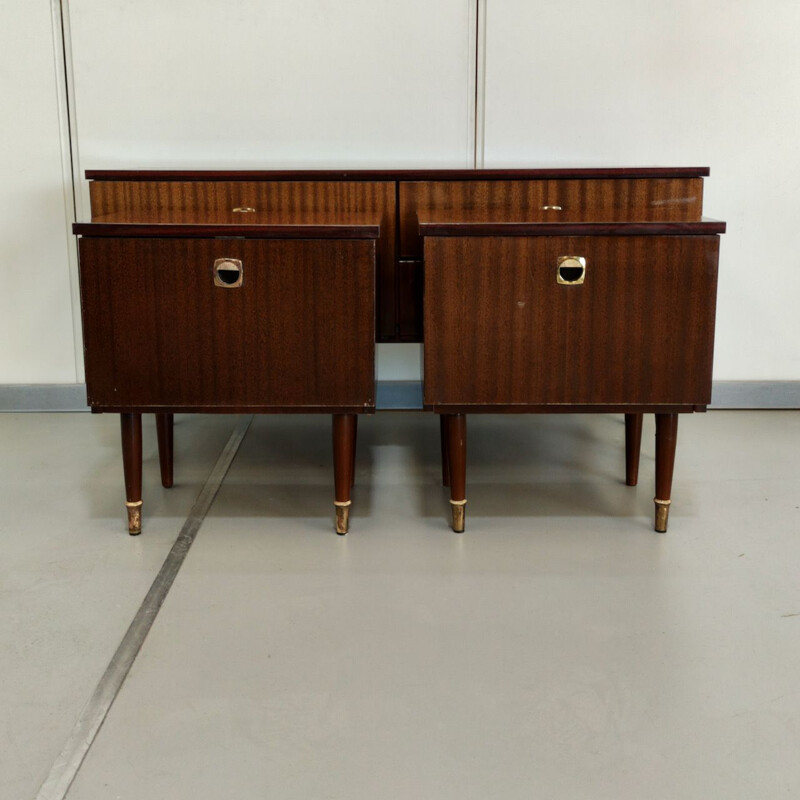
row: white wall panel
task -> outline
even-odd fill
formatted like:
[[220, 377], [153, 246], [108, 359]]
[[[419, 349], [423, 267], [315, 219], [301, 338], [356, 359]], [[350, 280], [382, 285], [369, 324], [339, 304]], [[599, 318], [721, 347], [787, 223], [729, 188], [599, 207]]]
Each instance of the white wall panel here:
[[[476, 0], [350, 0], [346, 3], [322, 0], [69, 0], [79, 169], [101, 168], [271, 168], [466, 167], [474, 164], [474, 53]], [[408, 348], [383, 344], [379, 347], [380, 375], [387, 379], [419, 379], [419, 359], [408, 357]], [[88, 213], [88, 189], [85, 180], [79, 186], [85, 217]]]
[[767, 4], [746, 0], [605, 0], [563, 0], [557, 3], [533, 3], [528, 0], [488, 0], [486, 26], [484, 166], [551, 165], [708, 165], [713, 170], [704, 194], [706, 214], [727, 220], [729, 233], [722, 237], [715, 379], [800, 379], [800, 256], [796, 243], [800, 215], [800, 51], [796, 41], [800, 23], [800, 4], [795, 0], [773, 0]]
[[2, 46], [0, 50], [0, 94], [3, 104], [3, 128], [0, 139], [0, 327], [0, 384], [75, 383], [76, 372], [71, 293], [69, 248], [73, 246], [67, 230], [55, 55], [50, 3], [25, 0], [4, 0], [2, 7]]
[[82, 169], [120, 167], [288, 168], [442, 166], [472, 165], [474, 85], [474, 0], [403, 0], [350, 0], [347, 4], [330, 0], [138, 0], [70, 0], [70, 10], [80, 164]]

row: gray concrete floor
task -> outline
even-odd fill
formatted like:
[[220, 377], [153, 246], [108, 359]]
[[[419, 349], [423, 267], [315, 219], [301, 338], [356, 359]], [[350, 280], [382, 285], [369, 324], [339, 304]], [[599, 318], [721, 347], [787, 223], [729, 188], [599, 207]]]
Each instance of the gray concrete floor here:
[[[800, 795], [800, 585], [800, 412], [714, 412], [681, 419], [670, 531], [665, 537], [652, 533], [653, 420], [646, 420], [639, 488], [623, 486], [623, 420], [615, 416], [470, 417], [467, 530], [461, 537], [449, 531], [447, 493], [439, 484], [438, 422], [423, 414], [384, 414], [361, 420], [351, 534], [340, 539], [333, 533], [330, 423], [326, 417], [257, 417], [144, 646], [68, 796], [70, 800], [245, 797], [316, 798], [768, 798]], [[236, 421], [231, 417], [179, 416], [176, 426], [176, 487], [160, 488], [153, 421], [145, 427], [145, 533], [136, 539], [125, 534], [117, 420], [112, 416], [0, 414], [0, 798], [33, 798], [124, 633]]]

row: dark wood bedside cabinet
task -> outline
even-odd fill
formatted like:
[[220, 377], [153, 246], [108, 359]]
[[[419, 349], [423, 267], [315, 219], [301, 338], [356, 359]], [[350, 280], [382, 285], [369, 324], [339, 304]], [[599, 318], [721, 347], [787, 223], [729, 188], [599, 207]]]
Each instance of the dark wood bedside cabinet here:
[[375, 411], [374, 342], [424, 342], [424, 407], [440, 414], [444, 484], [450, 484], [454, 530], [464, 530], [467, 413], [478, 412], [617, 412], [626, 414], [626, 482], [636, 484], [643, 413], [655, 413], [657, 429], [656, 530], [667, 530], [678, 413], [704, 410], [710, 399], [718, 246], [725, 224], [701, 219], [704, 168], [543, 169], [299, 171], [89, 171], [92, 221], [73, 226], [80, 240], [80, 271], [88, 401], [92, 411], [121, 413], [129, 529], [138, 534], [141, 524], [141, 413], [156, 414], [163, 485], [172, 485], [172, 420], [174, 412], [325, 412], [333, 415], [337, 532], [347, 532], [358, 414]]
[[[376, 242], [380, 234], [380, 214], [273, 209], [266, 212], [238, 205], [226, 210], [193, 208], [192, 197], [178, 209], [156, 199], [147, 207], [148, 183], [126, 186], [125, 209], [95, 216], [92, 222], [74, 225], [79, 236], [80, 274], [88, 402], [92, 411], [120, 413], [129, 531], [132, 535], [141, 532], [142, 413], [156, 414], [163, 486], [173, 485], [172, 423], [175, 412], [258, 413], [332, 413], [333, 424], [336, 530], [347, 533], [358, 414], [374, 412], [375, 272]], [[206, 198], [220, 187], [203, 185]]]
[[[449, 203], [418, 210], [418, 233], [424, 240], [425, 301], [424, 406], [440, 415], [444, 482], [450, 485], [453, 530], [464, 531], [466, 495], [466, 417], [467, 413], [617, 412], [626, 414], [626, 483], [636, 485], [643, 413], [656, 414], [655, 530], [666, 532], [670, 503], [678, 414], [704, 410], [710, 401], [719, 241], [725, 223], [701, 219], [701, 173], [666, 179], [655, 170], [634, 170], [640, 188], [630, 192], [630, 178], [607, 170], [603, 179], [568, 178], [519, 184], [513, 201], [506, 204], [476, 203], [453, 193]], [[649, 190], [648, 180], [660, 184]]]

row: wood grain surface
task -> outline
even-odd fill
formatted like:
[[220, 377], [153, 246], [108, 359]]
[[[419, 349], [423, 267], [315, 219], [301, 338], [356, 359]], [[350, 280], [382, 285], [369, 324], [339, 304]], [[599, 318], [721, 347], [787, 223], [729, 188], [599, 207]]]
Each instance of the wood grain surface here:
[[619, 178], [615, 179], [581, 179], [401, 182], [399, 192], [399, 216], [400, 250], [403, 257], [421, 254], [422, 246], [417, 226], [417, 217], [442, 222], [459, 218], [474, 221], [510, 221], [540, 223], [638, 221], [642, 222], [699, 221], [702, 213], [703, 182], [701, 178]]
[[[84, 237], [80, 242], [80, 268], [88, 402], [95, 410], [212, 410], [223, 411], [340, 409], [368, 410], [374, 407], [374, 241], [117, 239]], [[218, 257], [242, 260], [245, 280], [239, 289], [213, 286], [213, 263]]]
[[[289, 216], [314, 212], [376, 212], [379, 216], [380, 234], [377, 252], [377, 312], [376, 337], [379, 342], [422, 342], [422, 246], [416, 214], [431, 211], [440, 223], [453, 212], [477, 212], [532, 222], [697, 222], [701, 216], [703, 177], [709, 175], [708, 167], [542, 168], [527, 169], [317, 170], [89, 170], [86, 175], [90, 182], [93, 219], [109, 224], [120, 221], [175, 224], [179, 219], [208, 223], [212, 219], [227, 223], [234, 207], [249, 207], [265, 218], [278, 213]], [[143, 235], [226, 235], [222, 231], [141, 229]], [[125, 233], [109, 227], [94, 232], [115, 236]], [[240, 222], [246, 224], [255, 217], [242, 213]], [[259, 230], [246, 230], [239, 235], [258, 236]], [[546, 205], [561, 206], [561, 211], [541, 208]], [[584, 233], [614, 232], [609, 228]]]
[[581, 179], [633, 177], [646, 178], [681, 177], [705, 177], [711, 173], [708, 167], [533, 167], [529, 168], [439, 169], [291, 170], [85, 170], [86, 180], [173, 180], [196, 181], [219, 180], [246, 181], [250, 180], [293, 181], [300, 179], [329, 181], [334, 180], [453, 180], [494, 179], [577, 178]]
[[[388, 181], [302, 180], [303, 173], [293, 173], [295, 180], [224, 180], [221, 173], [212, 172], [206, 180], [195, 179], [196, 173], [184, 174], [184, 179], [126, 180], [93, 180], [90, 184], [92, 221], [110, 220], [152, 223], [173, 223], [181, 218], [196, 221], [228, 218], [234, 208], [255, 208], [255, 213], [235, 213], [241, 225], [250, 225], [250, 218], [259, 216], [265, 219], [306, 217], [310, 214], [333, 214], [344, 220], [351, 214], [377, 214], [381, 232], [378, 244], [376, 282], [378, 327], [376, 335], [379, 342], [396, 340], [397, 319], [395, 237], [396, 220], [394, 183]], [[162, 173], [154, 172], [158, 179]]]
[[[424, 400], [427, 408], [522, 410], [563, 404], [577, 409], [584, 404], [609, 407], [670, 406], [687, 410], [710, 402], [719, 237], [710, 236], [602, 237], [549, 237], [425, 238], [425, 299]], [[557, 258], [563, 255], [584, 256], [587, 262], [584, 285], [561, 285], [556, 282]]]

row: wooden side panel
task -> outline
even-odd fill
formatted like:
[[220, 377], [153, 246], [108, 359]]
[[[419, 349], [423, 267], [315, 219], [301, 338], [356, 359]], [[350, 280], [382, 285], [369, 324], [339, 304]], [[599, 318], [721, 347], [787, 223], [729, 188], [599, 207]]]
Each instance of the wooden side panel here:
[[[349, 212], [376, 212], [380, 214], [381, 235], [377, 246], [377, 341], [395, 341], [397, 334], [395, 239], [396, 234], [395, 183], [391, 181], [226, 181], [220, 180], [186, 181], [91, 181], [90, 186], [92, 221], [109, 214], [122, 215], [131, 223], [141, 219], [166, 223], [174, 221], [177, 216], [195, 215], [200, 219], [222, 215], [235, 208], [256, 208], [260, 216], [271, 213], [304, 215], [319, 212], [337, 212], [345, 215]], [[247, 224], [249, 215], [245, 213], [240, 215], [242, 224]]]
[[[84, 238], [80, 242], [80, 267], [87, 387], [90, 405], [97, 408], [150, 407], [231, 409], [261, 407], [270, 409], [303, 407], [362, 408], [374, 406], [374, 241], [115, 239]], [[223, 288], [213, 285], [213, 261], [225, 257], [243, 261], [244, 279], [241, 288]]]
[[[628, 404], [703, 405], [710, 402], [718, 254], [718, 236], [661, 237], [526, 237], [425, 238], [425, 305], [424, 392], [426, 405], [465, 405]], [[561, 285], [556, 282], [557, 259], [564, 254], [586, 257], [585, 282], [581, 285]]]
[[641, 179], [617, 178], [613, 179], [431, 181], [401, 182], [399, 189], [399, 216], [400, 250], [402, 256], [417, 257], [422, 253], [422, 243], [417, 230], [417, 210], [445, 212], [451, 210], [485, 211], [490, 215], [500, 212], [505, 219], [536, 222], [617, 221], [698, 221], [702, 217], [703, 178], [663, 178]]

